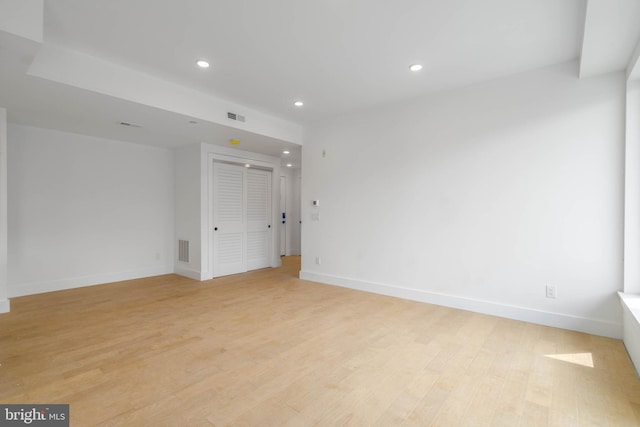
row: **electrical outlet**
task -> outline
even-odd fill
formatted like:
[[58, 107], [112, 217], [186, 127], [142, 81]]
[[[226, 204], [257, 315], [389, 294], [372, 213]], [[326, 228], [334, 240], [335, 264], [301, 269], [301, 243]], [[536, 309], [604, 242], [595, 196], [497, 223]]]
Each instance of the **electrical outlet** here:
[[321, 265], [321, 257], [317, 256], [316, 255], [315, 261], [317, 265]]
[[546, 297], [549, 298], [556, 298], [557, 296], [557, 291], [556, 286], [552, 285], [546, 285]]

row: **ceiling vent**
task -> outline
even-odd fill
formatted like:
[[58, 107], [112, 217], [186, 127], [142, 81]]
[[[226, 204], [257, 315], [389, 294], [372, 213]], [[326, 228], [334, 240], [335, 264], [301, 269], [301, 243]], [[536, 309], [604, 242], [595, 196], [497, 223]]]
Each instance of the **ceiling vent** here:
[[227, 114], [228, 119], [234, 120], [242, 122], [245, 122], [245, 116], [240, 115], [235, 113], [229, 112]]
[[123, 126], [131, 127], [136, 128], [141, 128], [142, 126], [135, 124], [127, 122], [120, 122], [119, 124]]

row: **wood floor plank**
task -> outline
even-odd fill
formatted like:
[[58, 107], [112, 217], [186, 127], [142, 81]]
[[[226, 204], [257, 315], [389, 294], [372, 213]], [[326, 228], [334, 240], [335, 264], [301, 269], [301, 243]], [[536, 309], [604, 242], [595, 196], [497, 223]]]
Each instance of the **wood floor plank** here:
[[309, 425], [440, 426], [640, 426], [640, 385], [621, 341], [299, 280], [300, 257], [284, 257], [282, 268], [263, 270], [201, 282], [174, 275], [168, 275], [12, 299], [12, 312], [0, 316], [0, 403], [70, 403], [72, 426], [305, 426]]

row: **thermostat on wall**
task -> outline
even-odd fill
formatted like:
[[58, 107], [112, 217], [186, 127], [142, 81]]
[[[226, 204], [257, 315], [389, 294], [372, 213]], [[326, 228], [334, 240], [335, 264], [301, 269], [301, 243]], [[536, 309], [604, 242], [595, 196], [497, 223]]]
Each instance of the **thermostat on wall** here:
[[315, 207], [319, 206], [319, 200], [313, 200], [312, 202], [312, 206], [317, 206]]

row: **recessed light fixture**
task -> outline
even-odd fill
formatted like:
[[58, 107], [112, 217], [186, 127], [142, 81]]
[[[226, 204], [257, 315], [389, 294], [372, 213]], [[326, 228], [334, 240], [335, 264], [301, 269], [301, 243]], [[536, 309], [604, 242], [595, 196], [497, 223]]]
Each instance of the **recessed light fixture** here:
[[410, 69], [410, 70], [415, 72], [419, 71], [423, 68], [422, 65], [418, 64], [414, 64], [409, 67]]
[[288, 155], [286, 154], [290, 154], [290, 151], [286, 150], [282, 152], [284, 153], [282, 154]]
[[245, 163], [245, 167], [247, 168], [250, 168], [251, 166], [251, 165], [247, 163], [246, 165]]
[[209, 68], [210, 66], [209, 62], [208, 62], [205, 60], [199, 59], [201, 60], [197, 60], [196, 63], [200, 68]]
[[237, 139], [230, 139], [229, 142], [231, 145], [239, 145], [240, 143], [241, 142]]
[[294, 104], [297, 107], [301, 107], [305, 104], [301, 101], [295, 101]]
[[289, 163], [285, 165], [288, 167], [292, 167], [292, 165], [293, 164]]

